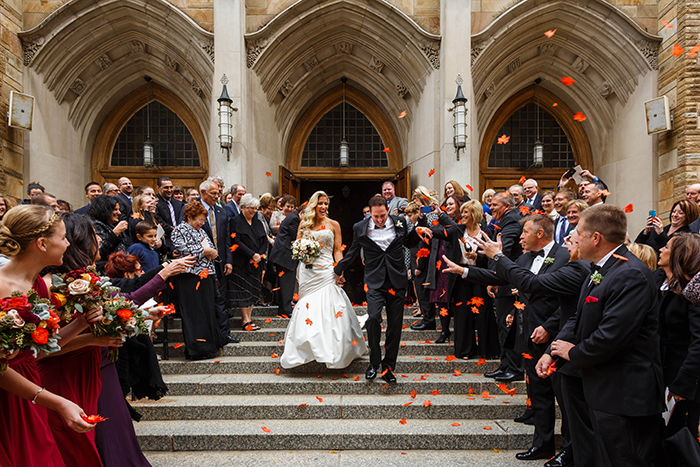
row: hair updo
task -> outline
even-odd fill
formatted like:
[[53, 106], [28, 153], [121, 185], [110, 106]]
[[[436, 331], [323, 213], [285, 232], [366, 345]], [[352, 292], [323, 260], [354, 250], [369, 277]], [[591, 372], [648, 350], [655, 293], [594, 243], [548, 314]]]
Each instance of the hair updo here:
[[61, 218], [49, 207], [38, 205], [21, 205], [11, 209], [5, 214], [0, 230], [0, 253], [11, 257], [25, 252], [27, 247], [33, 242], [39, 238], [46, 238], [52, 236]]

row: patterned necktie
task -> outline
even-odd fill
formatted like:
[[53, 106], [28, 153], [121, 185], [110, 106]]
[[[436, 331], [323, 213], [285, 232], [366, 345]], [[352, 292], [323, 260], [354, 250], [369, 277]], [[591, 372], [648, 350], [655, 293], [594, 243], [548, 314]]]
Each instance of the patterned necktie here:
[[219, 249], [218, 248], [216, 221], [214, 213], [214, 207], [212, 206], [209, 210], [209, 221], [212, 232], [212, 235], [214, 243], [215, 248]]
[[172, 205], [171, 200], [167, 200], [167, 203], [169, 208], [172, 225], [174, 227], [178, 226], [177, 225], [176, 217], [175, 214], [174, 209]]

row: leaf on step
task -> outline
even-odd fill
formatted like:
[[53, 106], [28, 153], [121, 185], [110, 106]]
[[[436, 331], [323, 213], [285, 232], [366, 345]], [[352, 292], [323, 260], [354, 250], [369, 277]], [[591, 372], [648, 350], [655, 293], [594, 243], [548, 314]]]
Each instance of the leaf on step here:
[[401, 419], [399, 422], [399, 423], [404, 425], [407, 424], [407, 420], [404, 418], [405, 419]]
[[428, 407], [432, 405], [432, 404], [429, 400], [425, 400], [423, 404], [424, 407]]
[[178, 343], [174, 345], [174, 349], [177, 349], [185, 345], [183, 344], [185, 343]]
[[457, 427], [461, 426], [461, 424], [456, 422], [454, 423], [450, 426]]
[[272, 353], [271, 356], [271, 358], [278, 358], [278, 355], [276, 353]]
[[412, 400], [411, 402], [409, 402], [402, 404], [402, 407], [408, 406], [414, 403]]
[[359, 376], [356, 375], [352, 378], [356, 381], [359, 381]]
[[410, 393], [410, 397], [415, 399], [415, 398], [417, 394], [418, 393], [414, 390], [413, 389]]
[[429, 394], [434, 395], [438, 395], [440, 394], [440, 390], [434, 390]]
[[280, 369], [274, 369], [274, 371], [278, 376], [280, 373]]
[[320, 402], [321, 402], [322, 404], [323, 400], [321, 397], [317, 396], [316, 395], [316, 399]]
[[261, 429], [266, 433], [271, 433], [271, 430], [269, 428], [262, 426]]

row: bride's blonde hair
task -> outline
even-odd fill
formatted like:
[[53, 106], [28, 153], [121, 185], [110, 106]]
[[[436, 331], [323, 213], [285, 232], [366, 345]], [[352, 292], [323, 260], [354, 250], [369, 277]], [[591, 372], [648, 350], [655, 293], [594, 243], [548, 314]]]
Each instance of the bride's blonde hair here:
[[322, 191], [317, 191], [310, 198], [307, 205], [303, 210], [301, 214], [301, 221], [299, 227], [299, 232], [304, 235], [314, 227], [316, 220], [316, 212], [315, 210], [321, 197], [326, 197], [330, 205], [330, 199], [326, 193]]

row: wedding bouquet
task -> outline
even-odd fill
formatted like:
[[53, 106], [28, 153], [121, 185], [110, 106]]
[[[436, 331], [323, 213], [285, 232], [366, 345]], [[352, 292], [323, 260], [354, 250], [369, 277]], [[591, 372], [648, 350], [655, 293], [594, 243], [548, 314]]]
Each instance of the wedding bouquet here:
[[112, 286], [108, 277], [101, 277], [96, 274], [95, 266], [88, 267], [62, 274], [52, 274], [51, 302], [60, 313], [61, 322], [69, 323], [76, 313], [83, 313], [88, 310], [102, 305], [115, 292], [120, 290], [116, 287]]
[[[116, 297], [105, 302], [103, 306], [103, 319], [91, 326], [93, 335], [98, 336], [119, 337], [123, 341], [130, 337], [136, 336], [143, 333], [148, 334], [148, 327], [146, 326], [145, 319], [150, 313], [146, 310], [141, 310], [132, 302], [123, 297]], [[117, 349], [111, 349], [108, 355], [110, 361], [116, 361], [117, 355]]]
[[[60, 338], [56, 334], [60, 327], [59, 325], [60, 319], [51, 307], [48, 300], [39, 298], [33, 289], [26, 295], [14, 292], [11, 296], [0, 301], [0, 359], [6, 358], [16, 351], [30, 349], [36, 358], [39, 352], [47, 354], [61, 350], [56, 341]], [[5, 370], [7, 363], [0, 363], [0, 372]]]
[[313, 269], [313, 261], [321, 255], [321, 246], [319, 242], [311, 238], [302, 238], [294, 241], [292, 245], [292, 258], [300, 261], [305, 264], [307, 269]]

